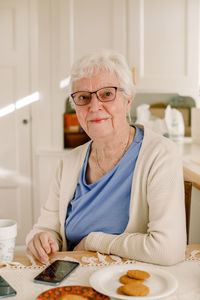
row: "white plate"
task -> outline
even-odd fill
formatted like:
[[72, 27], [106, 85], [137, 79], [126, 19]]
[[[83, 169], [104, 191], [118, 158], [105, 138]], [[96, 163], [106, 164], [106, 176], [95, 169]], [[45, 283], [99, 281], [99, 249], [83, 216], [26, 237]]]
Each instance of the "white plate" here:
[[[112, 265], [101, 269], [94, 272], [91, 276], [89, 280], [92, 287], [99, 292], [114, 298], [120, 299], [124, 299], [128, 300], [132, 299], [136, 300], [137, 299], [143, 300], [141, 299], [158, 299], [167, 296], [171, 294], [176, 290], [178, 285], [177, 281], [173, 275], [168, 272], [164, 271], [159, 268], [148, 266], [143, 266], [136, 264], [129, 264], [125, 265]], [[143, 282], [144, 284], [150, 288], [150, 293], [146, 296], [135, 297], [131, 296], [119, 295], [116, 291], [119, 286], [122, 285], [119, 281], [120, 276], [124, 275], [129, 269], [134, 269], [143, 270], [149, 272], [151, 276]]]

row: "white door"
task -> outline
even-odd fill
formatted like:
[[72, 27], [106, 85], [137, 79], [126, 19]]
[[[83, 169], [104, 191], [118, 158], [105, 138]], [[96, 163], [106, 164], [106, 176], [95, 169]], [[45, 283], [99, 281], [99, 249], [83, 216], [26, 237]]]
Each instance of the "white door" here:
[[25, 242], [25, 236], [32, 226], [31, 179], [31, 162], [30, 133], [30, 108], [27, 106], [16, 110], [15, 103], [29, 94], [30, 88], [29, 45], [29, 0], [0, 0], [0, 146], [0, 218], [11, 218], [17, 220], [18, 224], [18, 231], [17, 244], [22, 246]]

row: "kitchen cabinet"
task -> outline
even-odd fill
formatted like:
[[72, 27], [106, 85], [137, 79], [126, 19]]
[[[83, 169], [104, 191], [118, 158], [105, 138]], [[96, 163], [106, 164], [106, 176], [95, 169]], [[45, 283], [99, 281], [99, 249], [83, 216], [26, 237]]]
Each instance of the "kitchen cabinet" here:
[[157, 0], [127, 0], [127, 55], [130, 66], [136, 68], [136, 87], [138, 92], [177, 93], [184, 95], [191, 96], [198, 100], [199, 94], [198, 88], [199, 82], [198, 66], [199, 64], [199, 53], [198, 49], [199, 37], [199, 26], [198, 22], [199, 14], [199, 0], [165, 0], [161, 1]]
[[[109, 48], [117, 50], [126, 56], [130, 67], [133, 71], [133, 78], [136, 83], [137, 92], [177, 93], [198, 98], [199, 70], [198, 71], [199, 53], [198, 49], [199, 33], [199, 0], [134, 0], [105, 0], [101, 1], [95, 0], [76, 0], [68, 2], [67, 6], [62, 1], [60, 5], [64, 8], [61, 13], [62, 22], [66, 24], [61, 30], [62, 42], [65, 36], [69, 42], [66, 46], [71, 48], [60, 50], [71, 53], [70, 57], [65, 57], [67, 63], [62, 66], [70, 66], [72, 62], [85, 53], [91, 50], [95, 50], [101, 48]], [[67, 20], [66, 15], [68, 10], [71, 10], [71, 17]], [[65, 75], [67, 71], [65, 68]], [[70, 35], [69, 27], [71, 31]]]

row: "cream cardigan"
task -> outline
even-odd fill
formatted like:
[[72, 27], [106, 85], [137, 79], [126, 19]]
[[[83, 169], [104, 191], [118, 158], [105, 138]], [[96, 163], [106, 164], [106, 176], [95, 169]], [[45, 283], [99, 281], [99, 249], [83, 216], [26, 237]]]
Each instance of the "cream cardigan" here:
[[[101, 232], [92, 232], [87, 236], [85, 246], [87, 250], [96, 251], [107, 254], [112, 254], [131, 259], [152, 263], [164, 265], [169, 265], [177, 263], [183, 260], [185, 255], [186, 241], [186, 233], [183, 178], [183, 171], [181, 159], [177, 152], [175, 144], [172, 141], [153, 132], [149, 128], [144, 128], [144, 138], [136, 164], [133, 178], [130, 205], [130, 214], [129, 221], [123, 234], [118, 235], [108, 234]], [[66, 153], [66, 156], [60, 162], [51, 186], [48, 198], [46, 204], [42, 207], [40, 216], [32, 231], [28, 235], [26, 239], [26, 244], [32, 238], [34, 234], [43, 231], [49, 231], [59, 243], [60, 247], [63, 251], [67, 249], [64, 226], [68, 204], [73, 197], [87, 150], [89, 142]]]

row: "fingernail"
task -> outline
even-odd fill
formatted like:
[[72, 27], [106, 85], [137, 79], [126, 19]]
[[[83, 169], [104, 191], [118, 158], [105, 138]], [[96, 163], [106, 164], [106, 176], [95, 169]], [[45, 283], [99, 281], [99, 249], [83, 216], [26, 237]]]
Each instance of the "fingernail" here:
[[52, 247], [52, 251], [53, 253], [57, 251], [56, 250], [55, 247]]

